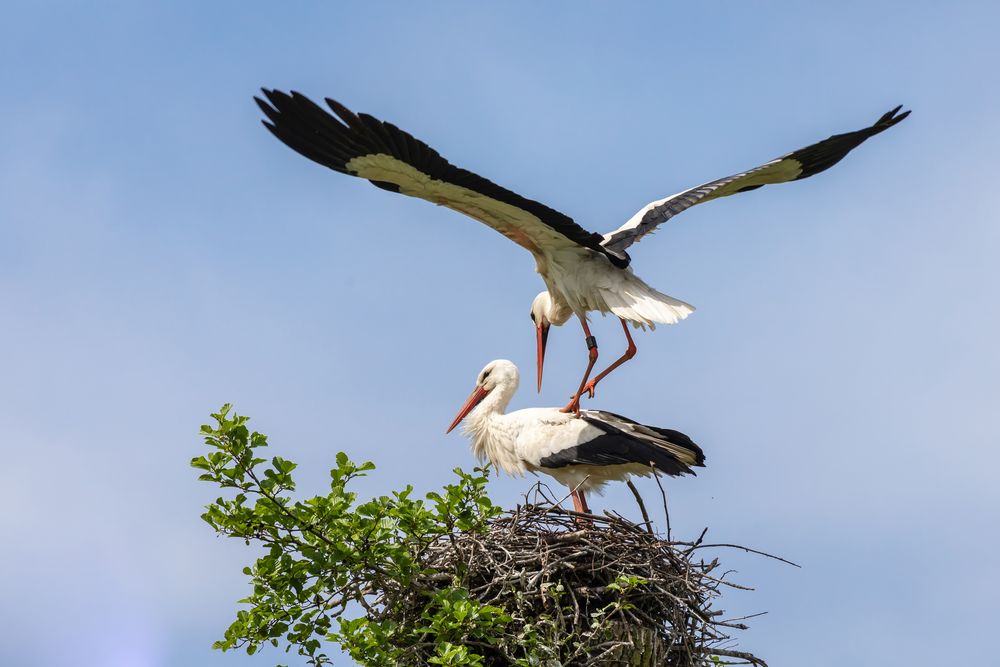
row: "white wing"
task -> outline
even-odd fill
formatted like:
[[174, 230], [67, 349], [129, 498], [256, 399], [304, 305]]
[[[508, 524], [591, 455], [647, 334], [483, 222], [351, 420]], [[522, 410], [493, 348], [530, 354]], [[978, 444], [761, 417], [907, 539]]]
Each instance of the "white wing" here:
[[902, 106], [898, 106], [879, 118], [872, 126], [856, 131], [832, 136], [827, 139], [770, 161], [758, 167], [733, 175], [706, 183], [663, 199], [652, 202], [640, 210], [622, 226], [604, 237], [604, 247], [615, 253], [624, 253], [626, 248], [653, 231], [661, 224], [692, 206], [718, 198], [755, 189], [767, 185], [803, 179], [823, 171], [834, 165], [867, 139], [897, 124], [909, 115], [910, 110], [897, 115]]

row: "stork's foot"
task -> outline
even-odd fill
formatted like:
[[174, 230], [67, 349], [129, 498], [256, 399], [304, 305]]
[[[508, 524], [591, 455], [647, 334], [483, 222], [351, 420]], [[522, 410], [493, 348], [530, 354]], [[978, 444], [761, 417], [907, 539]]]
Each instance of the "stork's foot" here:
[[579, 394], [575, 395], [567, 405], [560, 410], [566, 413], [573, 411], [578, 416], [580, 412], [580, 400], [586, 394], [589, 398], [593, 399], [596, 393], [597, 380], [590, 380], [581, 390]]
[[580, 402], [581, 395], [577, 395], [571, 399], [571, 400], [567, 405], [559, 410], [564, 413], [568, 413], [573, 412], [577, 416], [579, 416], [580, 410], [579, 402]]

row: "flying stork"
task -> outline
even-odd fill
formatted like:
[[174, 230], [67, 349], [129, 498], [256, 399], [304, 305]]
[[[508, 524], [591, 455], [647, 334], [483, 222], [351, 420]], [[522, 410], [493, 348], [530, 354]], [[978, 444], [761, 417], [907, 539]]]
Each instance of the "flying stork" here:
[[[899, 106], [881, 116], [873, 125], [829, 138], [734, 175], [721, 178], [647, 204], [620, 227], [604, 235], [587, 231], [566, 215], [510, 191], [472, 172], [453, 166], [429, 146], [393, 125], [364, 113], [356, 114], [330, 98], [325, 99], [334, 116], [300, 93], [262, 89], [267, 101], [254, 97], [267, 119], [263, 124], [282, 142], [306, 157], [333, 170], [367, 179], [377, 187], [417, 197], [454, 209], [484, 223], [531, 252], [547, 289], [533, 300], [530, 313], [536, 330], [537, 385], [540, 392], [547, 336], [551, 325], [562, 325], [575, 315], [581, 324], [588, 349], [588, 365], [576, 393], [564, 410], [579, 412], [579, 399], [585, 391], [592, 398], [598, 381], [635, 355], [636, 349], [627, 322], [638, 328], [677, 323], [695, 310], [692, 306], [655, 290], [632, 272], [627, 248], [676, 215], [697, 204], [768, 185], [804, 179], [831, 167], [864, 141], [898, 123], [910, 114]], [[612, 313], [620, 319], [628, 343], [624, 354], [588, 382], [598, 356], [598, 345], [588, 326], [587, 312]]]
[[690, 467], [704, 466], [704, 453], [688, 436], [674, 430], [643, 425], [613, 413], [594, 410], [581, 410], [577, 418], [558, 408], [528, 408], [505, 414], [505, 410], [519, 384], [518, 368], [509, 360], [495, 360], [486, 365], [477, 377], [475, 388], [447, 430], [451, 432], [464, 419], [464, 431], [471, 436], [473, 453], [481, 460], [488, 459], [507, 474], [521, 476], [526, 472], [544, 472], [570, 488], [575, 511], [589, 512], [584, 492], [593, 491], [600, 493], [609, 481], [622, 481], [633, 475], [646, 476], [657, 471], [673, 476], [694, 473]]

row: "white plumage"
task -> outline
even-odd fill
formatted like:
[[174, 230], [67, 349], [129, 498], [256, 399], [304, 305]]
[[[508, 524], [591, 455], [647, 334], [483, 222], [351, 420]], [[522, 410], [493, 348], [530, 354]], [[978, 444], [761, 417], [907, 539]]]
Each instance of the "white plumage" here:
[[[264, 90], [267, 101], [256, 100], [268, 120], [264, 124], [277, 138], [306, 157], [339, 172], [364, 178], [381, 188], [416, 197], [456, 210], [484, 223], [531, 252], [547, 289], [532, 304], [531, 315], [535, 324], [538, 356], [538, 389], [541, 385], [545, 345], [550, 325], [562, 325], [575, 314], [583, 327], [588, 348], [589, 363], [578, 390], [564, 411], [579, 410], [579, 397], [586, 392], [592, 397], [598, 381], [636, 354], [627, 323], [642, 327], [677, 323], [695, 310], [692, 306], [656, 290], [632, 273], [627, 248], [677, 214], [697, 204], [767, 185], [803, 179], [829, 168], [866, 139], [898, 123], [909, 114], [898, 107], [883, 115], [871, 127], [830, 137], [746, 171], [709, 182], [646, 205], [619, 228], [605, 235], [590, 232], [562, 213], [499, 186], [478, 175], [452, 165], [429, 146], [391, 124], [365, 114], [356, 114], [329, 98], [325, 99], [335, 117], [301, 94]], [[629, 345], [623, 356], [587, 383], [599, 352], [586, 320], [588, 312], [612, 313], [620, 319]]]
[[700, 448], [685, 435], [673, 430], [646, 426], [612, 413], [589, 410], [580, 411], [579, 419], [556, 408], [533, 408], [504, 413], [519, 384], [519, 374], [515, 364], [506, 360], [496, 360], [487, 365], [478, 375], [475, 388], [449, 428], [449, 432], [465, 419], [464, 431], [471, 437], [473, 453], [481, 460], [488, 460], [507, 474], [519, 476], [527, 472], [544, 472], [571, 489], [576, 511], [587, 511], [584, 491], [601, 492], [608, 482], [625, 480], [631, 475], [648, 475], [657, 470], [669, 475], [693, 474], [691, 467], [704, 465], [704, 456]]

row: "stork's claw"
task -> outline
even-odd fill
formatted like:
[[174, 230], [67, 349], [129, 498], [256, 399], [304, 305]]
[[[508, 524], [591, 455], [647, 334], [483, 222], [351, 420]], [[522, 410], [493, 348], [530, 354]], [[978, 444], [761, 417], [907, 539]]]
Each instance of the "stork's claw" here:
[[579, 404], [580, 400], [581, 394], [573, 397], [567, 405], [559, 410], [564, 413], [574, 412], [576, 416], [579, 416], [580, 410]]
[[580, 412], [580, 400], [584, 394], [587, 394], [590, 399], [594, 398], [596, 391], [596, 380], [591, 380], [581, 389], [580, 393], [572, 397], [570, 403], [561, 409], [562, 412], [567, 413], [573, 411], [578, 417]]

